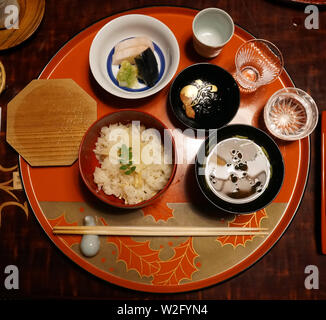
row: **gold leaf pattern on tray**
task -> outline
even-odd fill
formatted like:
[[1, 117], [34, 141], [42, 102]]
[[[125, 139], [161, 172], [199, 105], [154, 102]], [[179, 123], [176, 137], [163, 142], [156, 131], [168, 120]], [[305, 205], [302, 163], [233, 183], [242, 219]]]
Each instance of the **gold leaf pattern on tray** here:
[[[73, 222], [71, 223], [67, 222], [64, 211], [58, 218], [52, 219], [48, 219], [48, 220], [52, 227], [57, 226], [77, 226], [78, 224], [77, 222]], [[65, 235], [60, 237], [70, 248], [73, 244], [77, 243], [79, 244], [81, 240], [82, 236], [80, 235]]]
[[[173, 257], [167, 260], [161, 260], [159, 256], [161, 250], [155, 250], [150, 247], [150, 240], [142, 241], [133, 240], [132, 237], [107, 237], [107, 242], [115, 244], [118, 251], [118, 256], [117, 260], [124, 262], [128, 270], [136, 270], [141, 277], [146, 276], [153, 276], [152, 285], [178, 285], [182, 279], [192, 279], [192, 274], [200, 269], [195, 266], [194, 259], [200, 255], [193, 249], [193, 238], [191, 237], [184, 242], [174, 248], [174, 253]], [[108, 225], [103, 218], [101, 220], [103, 224]]]
[[165, 202], [161, 199], [156, 200], [152, 205], [153, 206], [141, 208], [145, 216], [151, 215], [157, 223], [159, 220], [166, 221], [169, 219], [174, 217], [173, 212], [173, 210], [168, 207], [166, 202]]
[[[146, 276], [150, 276], [155, 273], [156, 273], [159, 268], [158, 261], [159, 263], [159, 250], [154, 250], [150, 248], [150, 241], [148, 240], [144, 242], [134, 241], [131, 237], [127, 237], [109, 236], [107, 238], [107, 242], [112, 243], [117, 247], [118, 252], [118, 256], [117, 260], [125, 263], [127, 270], [133, 270], [137, 271], [140, 277]], [[102, 217], [101, 221], [104, 225], [108, 225]]]
[[[66, 246], [70, 248], [85, 261], [93, 265], [106, 274], [125, 279], [134, 283], [140, 283], [158, 287], [172, 287], [203, 280], [230, 269], [239, 261], [255, 250], [267, 238], [258, 236], [232, 237], [186, 237], [138, 237], [106, 236], [101, 237], [101, 248], [98, 255], [90, 259], [84, 257], [81, 252], [79, 246], [81, 238], [75, 235], [65, 235], [59, 238]], [[92, 206], [84, 202], [57, 202], [49, 201], [39, 203], [50, 225], [82, 225], [84, 217], [90, 215], [94, 217], [97, 225], [105, 225], [146, 226], [155, 228], [156, 225], [167, 226], [181, 226], [186, 225], [203, 226], [235, 226], [239, 227], [254, 226], [265, 227], [270, 230], [274, 229], [287, 206], [286, 203], [273, 203], [265, 209], [253, 214], [243, 215], [226, 215], [222, 217], [218, 216], [200, 215], [199, 208], [195, 207], [188, 203], [169, 203], [165, 204], [173, 211], [173, 218], [166, 221], [157, 221], [150, 215], [145, 217], [141, 209], [118, 215], [116, 211], [111, 211], [105, 206]]]
[[164, 286], [173, 285], [178, 285], [182, 279], [187, 279], [191, 280], [193, 274], [199, 269], [194, 265], [195, 258], [199, 256], [195, 250], [193, 246], [193, 238], [191, 237], [184, 242], [174, 248], [174, 256], [166, 261], [159, 261], [159, 268], [158, 272], [154, 274], [154, 278], [152, 282], [153, 285], [160, 285]]
[[[261, 226], [261, 221], [263, 218], [267, 218], [267, 214], [265, 208], [256, 212], [249, 214], [236, 215], [233, 221], [228, 222], [228, 227], [248, 227], [257, 228]], [[247, 242], [252, 240], [256, 235], [237, 235], [235, 236], [219, 236], [216, 240], [223, 246], [229, 244], [235, 248], [238, 246], [245, 246]]]
[[133, 240], [131, 237], [108, 237], [107, 241], [116, 245], [118, 252], [118, 261], [122, 261], [126, 264], [127, 270], [136, 270], [141, 277], [154, 275], [158, 271], [159, 267], [159, 250], [154, 250], [150, 248], [150, 242], [149, 240], [142, 242]]

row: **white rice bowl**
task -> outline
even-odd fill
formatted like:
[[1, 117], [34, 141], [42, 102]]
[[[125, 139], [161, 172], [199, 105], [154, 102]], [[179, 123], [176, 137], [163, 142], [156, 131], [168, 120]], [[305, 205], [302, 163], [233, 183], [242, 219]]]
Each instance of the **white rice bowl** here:
[[[137, 204], [151, 198], [161, 190], [167, 183], [171, 175], [173, 166], [170, 155], [164, 148], [160, 138], [155, 129], [147, 129], [141, 125], [138, 126], [130, 124], [124, 125], [119, 123], [103, 127], [102, 128], [94, 150], [96, 157], [100, 163], [100, 167], [96, 167], [94, 173], [94, 182], [98, 185], [98, 190], [102, 189], [105, 194], [112, 195], [124, 200], [127, 205]], [[127, 170], [122, 170], [121, 155], [121, 148], [124, 143], [128, 148], [131, 147], [132, 155], [132, 162], [131, 166], [136, 166], [135, 170], [130, 174], [126, 174]]]

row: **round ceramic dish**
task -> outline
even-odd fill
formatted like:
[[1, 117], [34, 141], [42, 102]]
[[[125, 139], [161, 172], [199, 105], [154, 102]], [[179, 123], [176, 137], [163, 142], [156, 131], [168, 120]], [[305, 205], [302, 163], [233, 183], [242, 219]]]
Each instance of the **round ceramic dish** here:
[[[89, 56], [89, 61], [91, 70], [94, 77], [100, 86], [108, 92], [114, 95], [122, 98], [133, 99], [143, 98], [155, 94], [166, 86], [170, 81], [178, 68], [180, 56], [178, 43], [172, 31], [162, 22], [152, 17], [138, 14], [130, 14], [115, 19], [106, 24], [97, 34], [94, 39], [91, 46]], [[112, 58], [114, 51], [114, 47], [123, 40], [137, 36], [145, 36], [152, 40], [154, 45], [154, 54], [158, 63], [158, 67], [159, 77], [155, 85], [151, 87], [143, 87], [139, 89], [132, 89], [119, 86], [116, 76], [118, 70], [118, 66], [112, 66]]]
[[[263, 131], [254, 127], [246, 125], [230, 125], [215, 131], [207, 138], [200, 148], [197, 155], [195, 168], [197, 181], [201, 190], [208, 200], [221, 210], [233, 213], [240, 214], [255, 212], [265, 207], [276, 197], [282, 186], [284, 177], [284, 164], [282, 155], [276, 143]], [[211, 153], [213, 148], [220, 142], [227, 139], [232, 138], [237, 136], [244, 137], [252, 141], [266, 151], [271, 167], [271, 176], [269, 181], [267, 187], [259, 197], [249, 202], [243, 203], [230, 203], [223, 199], [213, 192], [206, 182], [205, 175], [201, 173], [201, 169], [205, 167], [208, 155]]]
[[[240, 102], [240, 94], [238, 86], [232, 75], [222, 68], [216, 65], [208, 63], [199, 63], [190, 66], [180, 72], [172, 83], [169, 94], [169, 100], [174, 114], [183, 125], [195, 129], [214, 129], [219, 128], [229, 123], [235, 116], [238, 110]], [[212, 112], [206, 116], [197, 119], [197, 114], [195, 119], [189, 118], [186, 114], [183, 104], [180, 97], [180, 93], [183, 88], [197, 80], [198, 79], [216, 86], [217, 88], [217, 101], [208, 102], [212, 105]]]
[[[149, 205], [163, 194], [169, 187], [174, 177], [177, 168], [176, 159], [175, 145], [173, 137], [169, 133], [167, 127], [160, 121], [156, 118], [145, 112], [134, 110], [121, 110], [123, 111], [114, 112], [107, 115], [96, 121], [87, 131], [81, 143], [79, 153], [79, 168], [83, 181], [91, 192], [99, 199], [112, 206], [125, 209], [132, 209], [141, 208]], [[125, 204], [124, 200], [112, 195], [105, 194], [102, 189], [98, 191], [98, 187], [94, 181], [94, 172], [95, 168], [100, 166], [99, 162], [96, 157], [94, 151], [96, 142], [100, 134], [102, 127], [117, 123], [126, 124], [130, 123], [133, 121], [138, 121], [147, 128], [153, 128], [159, 131], [163, 143], [168, 143], [172, 148], [172, 156], [171, 156], [173, 168], [169, 179], [163, 189], [162, 189], [151, 198], [145, 201], [135, 204]], [[164, 140], [169, 138], [169, 141]]]

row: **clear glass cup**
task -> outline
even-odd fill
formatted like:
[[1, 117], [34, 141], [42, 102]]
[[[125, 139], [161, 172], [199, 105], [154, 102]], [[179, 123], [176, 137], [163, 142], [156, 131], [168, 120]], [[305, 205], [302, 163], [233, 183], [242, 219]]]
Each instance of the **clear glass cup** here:
[[303, 90], [296, 88], [283, 88], [274, 93], [269, 99], [264, 108], [264, 119], [267, 129], [276, 137], [283, 140], [296, 140], [301, 139], [311, 134], [315, 128], [318, 122], [318, 108], [312, 97]]
[[263, 85], [265, 85], [273, 81], [281, 74], [284, 65], [283, 56], [277, 47], [269, 41], [261, 39], [254, 39], [246, 42], [238, 48], [235, 58], [235, 63], [236, 69], [235, 78], [242, 90], [250, 92], [254, 91]]

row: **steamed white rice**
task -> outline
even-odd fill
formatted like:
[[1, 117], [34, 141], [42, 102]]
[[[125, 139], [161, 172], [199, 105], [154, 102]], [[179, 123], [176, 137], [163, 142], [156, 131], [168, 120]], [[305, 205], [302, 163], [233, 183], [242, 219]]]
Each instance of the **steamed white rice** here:
[[[94, 181], [97, 185], [99, 190], [103, 190], [105, 194], [114, 196], [124, 199], [125, 204], [136, 204], [151, 198], [165, 186], [171, 175], [172, 170], [172, 166], [169, 160], [169, 155], [164, 149], [159, 136], [155, 135], [151, 130], [139, 125], [137, 126], [131, 124], [125, 125], [119, 123], [104, 127], [101, 130], [100, 136], [96, 143], [95, 154], [100, 163], [100, 167], [96, 167], [94, 174]], [[119, 156], [122, 144], [132, 148], [132, 166], [136, 167], [135, 171], [129, 175], [125, 174], [126, 171], [122, 170]]]

